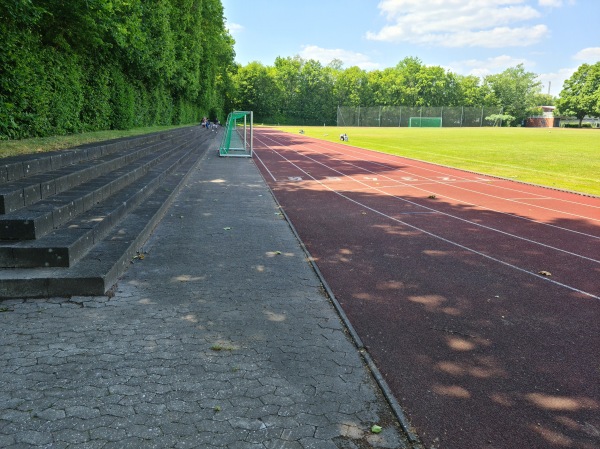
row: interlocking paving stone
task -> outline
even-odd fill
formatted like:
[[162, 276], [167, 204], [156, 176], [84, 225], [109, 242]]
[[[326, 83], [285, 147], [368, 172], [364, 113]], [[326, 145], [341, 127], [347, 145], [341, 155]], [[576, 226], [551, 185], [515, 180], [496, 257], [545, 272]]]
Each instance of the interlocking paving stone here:
[[[97, 448], [319, 448], [404, 448], [410, 446], [371, 376], [295, 238], [251, 160], [219, 158], [212, 152], [205, 154], [159, 226], [141, 250], [144, 259], [135, 259], [116, 287], [112, 297], [80, 297], [33, 300], [9, 300], [0, 302], [0, 434], [0, 447]], [[376, 422], [385, 428], [376, 436], [369, 430]]]

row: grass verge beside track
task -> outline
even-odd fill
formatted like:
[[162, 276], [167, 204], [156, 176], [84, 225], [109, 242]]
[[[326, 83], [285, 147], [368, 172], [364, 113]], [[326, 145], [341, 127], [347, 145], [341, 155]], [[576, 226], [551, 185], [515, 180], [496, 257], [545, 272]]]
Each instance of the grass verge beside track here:
[[55, 136], [40, 138], [33, 138], [18, 140], [8, 140], [0, 141], [0, 158], [19, 155], [44, 152], [69, 148], [89, 143], [125, 137], [128, 137], [173, 129], [186, 126], [192, 126], [193, 124], [188, 125], [170, 126], [160, 126], [137, 128], [129, 130], [114, 130], [91, 132], [61, 136]]
[[339, 142], [340, 133], [347, 133], [349, 137], [347, 144], [355, 146], [506, 178], [561, 189], [600, 196], [600, 131], [591, 129], [535, 128], [401, 128], [337, 127], [296, 127], [276, 127], [287, 132], [298, 133], [301, 128], [307, 136], [325, 140]]

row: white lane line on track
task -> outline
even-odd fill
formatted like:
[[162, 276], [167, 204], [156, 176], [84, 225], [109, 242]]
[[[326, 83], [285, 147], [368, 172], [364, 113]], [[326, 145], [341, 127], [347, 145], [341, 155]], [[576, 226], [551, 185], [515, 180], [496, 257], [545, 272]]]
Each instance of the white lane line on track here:
[[532, 201], [547, 200], [551, 200], [554, 198], [550, 197], [537, 197], [533, 198], [529, 197], [517, 197], [513, 198], [508, 198], [509, 200], [514, 201]]
[[277, 180], [269, 169], [259, 156], [258, 154], [255, 154], [256, 157], [265, 169], [269, 174], [275, 183]]
[[[467, 205], [471, 205], [515, 218], [539, 224], [568, 232], [577, 234], [596, 239], [600, 239], [600, 236], [594, 235], [552, 224], [543, 222], [514, 214], [497, 210], [481, 205], [467, 202], [463, 200], [449, 196], [443, 195], [444, 197]], [[418, 187], [422, 184], [409, 184], [404, 181], [400, 181], [385, 175], [379, 175], [401, 186], [411, 187], [429, 193], [437, 193], [433, 191]], [[600, 221], [593, 218], [583, 216], [579, 216], [533, 204], [525, 203], [521, 203], [517, 201], [511, 201], [512, 202], [519, 204], [566, 214], [593, 221]], [[498, 199], [510, 201], [510, 200], [505, 198], [483, 193], [475, 190], [467, 189], [458, 187], [459, 189]], [[356, 165], [344, 160], [335, 159], [343, 163], [371, 173], [376, 173], [364, 167]], [[392, 170], [403, 171], [400, 169], [387, 165], [375, 162], [367, 161], [367, 162], [382, 166]], [[450, 185], [448, 184], [430, 180], [433, 185]], [[312, 150], [311, 153], [322, 154]], [[361, 161], [359, 158], [352, 156], [356, 160]], [[344, 153], [336, 152], [339, 154], [345, 155]], [[423, 181], [425, 186], [426, 184], [425, 179]], [[581, 204], [579, 203], [571, 203], [574, 204]]]
[[[434, 163], [417, 159], [401, 156], [393, 155], [375, 150], [369, 150], [357, 147], [349, 146], [344, 146], [344, 148], [348, 148], [356, 154], [365, 154], [365, 152], [372, 152], [383, 157], [378, 158], [383, 160], [395, 158], [401, 158], [410, 161], [418, 162], [429, 165], [443, 167], [453, 171], [466, 172], [458, 168], [449, 167]], [[600, 206], [596, 206], [584, 203], [556, 198], [551, 198], [555, 201], [581, 206], [593, 209], [600, 209]], [[315, 142], [319, 144], [323, 148], [327, 149], [341, 155], [347, 156], [350, 154], [338, 150], [334, 150], [324, 144], [334, 144], [330, 142], [315, 139]], [[412, 168], [414, 168], [439, 174], [444, 174], [444, 171], [436, 170], [421, 166], [413, 165]], [[520, 193], [530, 193], [523, 190], [496, 185], [497, 189], [508, 190]], [[391, 167], [384, 163], [372, 161], [367, 162], [398, 171], [406, 171], [395, 167]], [[467, 178], [463, 177], [462, 179], [469, 181], [475, 184], [484, 184], [489, 181]], [[476, 193], [501, 199], [507, 199], [505, 198], [483, 193], [476, 190], [464, 189], [463, 190], [471, 191]], [[445, 184], [422, 175], [414, 174], [414, 175], [438, 184]], [[539, 206], [534, 206], [553, 211], [568, 214], [567, 212]], [[513, 180], [502, 178], [494, 178], [496, 182], [503, 181], [511, 182]], [[587, 218], [594, 221], [600, 221], [600, 220], [588, 217], [582, 217], [575, 214], [569, 214], [582, 218]], [[364, 161], [360, 157], [349, 155], [358, 161]]]
[[600, 296], [587, 292], [551, 279], [547, 277], [543, 277], [538, 274], [496, 258], [453, 241], [405, 222], [394, 217], [388, 215], [369, 206], [351, 198], [333, 189], [322, 183], [296, 164], [277, 151], [273, 149], [263, 142], [264, 145], [299, 170], [331, 192], [353, 203], [395, 222], [403, 225], [462, 249], [490, 260], [534, 277], [539, 280], [546, 281], [558, 286], [594, 299], [600, 300]]
[[[523, 204], [530, 205], [527, 203], [522, 203], [518, 200], [486, 193], [481, 191], [458, 186], [457, 183], [449, 183], [437, 180], [423, 175], [413, 174], [413, 176], [421, 177], [423, 181], [427, 181], [439, 185], [454, 186], [458, 189], [463, 190], [485, 196], [519, 204]], [[600, 222], [600, 219], [576, 214], [548, 207], [538, 205], [534, 205], [534, 207], [546, 210], [589, 220]], [[533, 194], [543, 199], [549, 198], [555, 201], [561, 202], [593, 209], [598, 209], [600, 207], [578, 202], [570, 201], [559, 198], [555, 198]], [[494, 186], [499, 189], [525, 194], [530, 193], [525, 191], [497, 185]], [[403, 169], [398, 169], [382, 163], [371, 161], [367, 162], [377, 165], [380, 165], [386, 168], [409, 172]], [[420, 167], [416, 165], [412, 167], [420, 170], [431, 171], [435, 173], [443, 173], [438, 171], [432, 170], [425, 167]], [[483, 182], [472, 180], [473, 184], [483, 185]], [[422, 161], [424, 164], [435, 165], [437, 164]], [[497, 180], [511, 182], [509, 179], [501, 179]], [[355, 156], [350, 156], [359, 161], [363, 161]], [[460, 170], [449, 167], [447, 168], [454, 170]], [[344, 153], [338, 152], [338, 154], [347, 155]], [[469, 178], [461, 178], [465, 180], [469, 180]], [[401, 156], [395, 156], [399, 157], [405, 158]]]
[[[546, 244], [520, 236], [469, 220], [425, 206], [390, 193], [383, 190], [379, 187], [370, 186], [363, 182], [350, 176], [346, 175], [341, 172], [306, 155], [301, 154], [295, 150], [291, 150], [304, 157], [305, 158], [317, 163], [330, 170], [342, 174], [347, 178], [370, 189], [381, 193], [390, 197], [406, 203], [420, 207], [420, 208], [435, 212], [442, 215], [488, 230], [516, 239], [541, 246], [545, 248], [549, 249], [600, 264], [600, 260], [595, 259]], [[311, 178], [323, 185], [325, 184], [322, 183], [311, 176]]]
[[[419, 159], [396, 155], [377, 150], [372, 150], [345, 144], [344, 148], [349, 149], [355, 153], [359, 154], [363, 154], [366, 152], [372, 152], [384, 157], [380, 158], [384, 160], [387, 158], [401, 158], [410, 161], [419, 162], [428, 165], [436, 166], [442, 168], [465, 173], [469, 173], [475, 175], [480, 175], [480, 178], [476, 178], [473, 180], [486, 181], [492, 180], [499, 181], [514, 181], [507, 178], [495, 177], [489, 179], [485, 179], [486, 175], [471, 171]], [[557, 201], [565, 202], [573, 204], [586, 206], [600, 209], [600, 206], [594, 206], [583, 203], [566, 200], [559, 198], [553, 198]], [[338, 144], [335, 142], [331, 142], [315, 138], [309, 138], [321, 144], [334, 146], [336, 149]], [[415, 168], [442, 174], [446, 173], [445, 171], [435, 170], [425, 167], [421, 167], [414, 165], [413, 167]], [[507, 187], [497, 186], [501, 189], [511, 190], [519, 192], [523, 192], [524, 191], [508, 187]], [[387, 145], [391, 149], [399, 150], [399, 147]], [[589, 178], [573, 177], [575, 178], [589, 181]], [[542, 172], [537, 170], [528, 169], [529, 171]], [[339, 154], [347, 154], [345, 153], [341, 153], [336, 150]], [[454, 158], [458, 160], [463, 158]], [[466, 180], [471, 178], [462, 178]], [[535, 184], [529, 184], [535, 187]], [[325, 145], [323, 148], [327, 148]]]

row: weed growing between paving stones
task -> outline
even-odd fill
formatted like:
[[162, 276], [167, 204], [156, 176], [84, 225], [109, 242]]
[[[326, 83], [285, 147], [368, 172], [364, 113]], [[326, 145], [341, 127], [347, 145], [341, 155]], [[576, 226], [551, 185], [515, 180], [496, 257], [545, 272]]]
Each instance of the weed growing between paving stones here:
[[211, 346], [210, 349], [216, 352], [223, 351], [233, 351], [235, 348], [228, 346], [224, 346], [219, 344], [215, 344]]

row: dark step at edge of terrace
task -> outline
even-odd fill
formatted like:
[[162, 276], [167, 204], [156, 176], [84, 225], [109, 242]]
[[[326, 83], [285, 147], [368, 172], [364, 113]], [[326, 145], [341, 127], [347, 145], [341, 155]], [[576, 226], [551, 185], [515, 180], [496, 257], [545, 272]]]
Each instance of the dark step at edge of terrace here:
[[0, 242], [0, 267], [5, 268], [66, 267], [71, 266], [89, 250], [93, 244], [103, 238], [112, 225], [134, 208], [160, 185], [160, 180], [165, 174], [173, 171], [191, 151], [195, 151], [198, 145], [193, 141], [188, 141], [188, 143], [174, 152], [127, 185], [119, 185], [117, 191], [113, 192], [104, 200], [68, 221], [63, 221], [62, 226], [41, 238], [11, 243], [7, 242]]
[[0, 214], [6, 214], [16, 211], [43, 199], [62, 192], [97, 176], [115, 169], [145, 155], [149, 152], [162, 147], [175, 139], [185, 139], [189, 133], [193, 132], [193, 128], [183, 128], [165, 134], [162, 139], [160, 134], [149, 137], [143, 136], [137, 139], [131, 138], [104, 145], [100, 144], [93, 146], [79, 147], [73, 150], [65, 150], [63, 153], [71, 157], [63, 156], [59, 153], [49, 157], [47, 153], [18, 156], [16, 161], [11, 158], [0, 159], [0, 175], [5, 168], [9, 172], [17, 172], [18, 179], [4, 180], [0, 177]]
[[162, 174], [161, 185], [134, 209], [125, 215], [108, 233], [105, 238], [96, 243], [74, 266], [67, 268], [26, 268], [0, 269], [0, 299], [63, 296], [103, 295], [113, 286], [129, 265], [162, 217], [193, 169], [208, 151], [216, 150], [218, 146], [218, 138], [213, 138], [198, 145], [171, 174]]
[[[70, 189], [39, 201], [22, 209], [0, 216], [0, 247], [3, 241], [38, 239], [72, 219], [77, 215], [85, 212], [97, 204], [147, 173], [155, 166], [175, 152], [189, 144], [191, 135], [187, 135], [187, 139], [180, 136], [155, 147], [150, 150], [146, 147], [143, 151], [136, 151], [136, 155], [123, 155], [118, 163], [112, 163], [107, 167], [101, 167], [109, 164], [99, 164], [95, 173], [97, 176], [91, 179], [87, 176], [78, 182], [73, 182]], [[72, 165], [70, 174], [75, 176], [78, 165]], [[84, 171], [88, 172], [90, 167], [86, 165], [78, 167]], [[129, 160], [129, 165], [123, 165]], [[109, 167], [114, 170], [108, 172]]]

